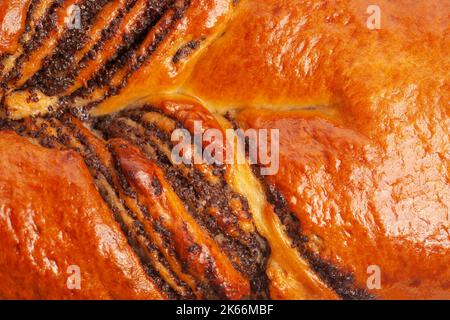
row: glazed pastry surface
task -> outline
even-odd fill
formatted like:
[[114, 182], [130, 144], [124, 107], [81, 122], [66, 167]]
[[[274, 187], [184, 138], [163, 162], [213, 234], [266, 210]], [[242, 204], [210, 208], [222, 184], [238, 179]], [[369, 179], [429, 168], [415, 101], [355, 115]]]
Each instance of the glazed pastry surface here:
[[[0, 139], [1, 173], [0, 196], [1, 200], [0, 213], [1, 246], [0, 265], [1, 282], [0, 297], [6, 299], [160, 299], [166, 297], [156, 290], [153, 280], [148, 277], [133, 251], [129, 247], [125, 238], [106, 205], [98, 194], [82, 159], [75, 152], [46, 150], [27, 141], [11, 132], [2, 132]], [[78, 271], [82, 276], [79, 283], [81, 290], [70, 290], [71, 286], [76, 286], [79, 281], [75, 279]]]
[[[450, 143], [449, 26], [450, 3], [446, 1], [377, 0], [381, 13], [381, 29], [372, 31], [368, 26], [370, 0], [315, 0], [157, 0], [92, 1], [10, 0], [0, 3], [0, 130], [0, 236], [0, 297], [35, 299], [249, 299], [450, 299]], [[170, 157], [172, 134], [177, 128], [193, 132], [195, 121], [221, 132], [231, 128], [280, 130], [279, 171], [266, 177], [259, 174], [262, 164], [192, 165], [175, 164]], [[86, 5], [80, 29], [72, 30], [65, 25], [67, 10], [73, 5]], [[67, 290], [68, 266], [77, 264], [83, 273], [82, 290]], [[381, 288], [368, 287], [373, 269], [380, 271]]]

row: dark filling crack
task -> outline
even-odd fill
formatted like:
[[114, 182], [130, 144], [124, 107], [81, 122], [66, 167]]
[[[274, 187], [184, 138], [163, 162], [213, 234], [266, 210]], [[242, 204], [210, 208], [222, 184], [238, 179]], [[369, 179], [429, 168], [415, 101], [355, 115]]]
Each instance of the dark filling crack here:
[[[241, 218], [251, 221], [251, 215], [246, 198], [232, 191], [224, 179], [223, 171], [213, 167], [208, 168], [210, 179], [193, 167], [177, 167], [171, 163], [167, 153], [172, 146], [169, 136], [170, 130], [161, 127], [162, 122], [145, 121], [142, 117], [150, 112], [151, 106], [138, 111], [125, 111], [123, 116], [100, 118], [95, 124], [95, 131], [90, 131], [79, 122], [66, 114], [56, 116], [34, 117], [16, 121], [4, 119], [0, 121], [0, 130], [13, 130], [19, 134], [47, 148], [70, 149], [81, 155], [85, 162], [100, 194], [108, 205], [131, 246], [138, 256], [147, 273], [168, 297], [174, 299], [226, 299], [223, 288], [208, 280], [200, 280], [190, 273], [190, 269], [174, 249], [173, 237], [160, 220], [153, 218], [141, 201], [135, 189], [129, 184], [122, 171], [119, 160], [106, 141], [91, 133], [102, 132], [105, 138], [120, 138], [126, 140], [139, 147], [145, 155], [162, 169], [168, 181], [188, 211], [224, 252], [236, 270], [245, 275], [251, 285], [251, 294], [246, 298], [257, 299], [269, 299], [267, 276], [265, 272], [270, 249], [267, 243], [255, 230], [251, 232], [242, 230], [239, 224]], [[211, 260], [204, 276], [211, 281], [215, 275], [214, 264]], [[181, 124], [159, 112], [159, 114], [174, 128], [181, 126]], [[202, 244], [190, 239], [192, 253], [198, 250]], [[162, 192], [160, 181], [153, 181], [156, 193]]]
[[[95, 128], [104, 133], [105, 139], [122, 138], [141, 148], [141, 150], [163, 170], [167, 179], [188, 210], [200, 225], [204, 227], [227, 254], [234, 266], [249, 277], [255, 297], [262, 298], [267, 297], [267, 279], [265, 273], [267, 259], [270, 250], [265, 240], [255, 231], [251, 233], [244, 232], [239, 225], [240, 215], [246, 215], [246, 219], [251, 219], [248, 203], [244, 197], [232, 191], [224, 180], [223, 171], [215, 168], [210, 168], [211, 174], [217, 176], [217, 182], [212, 183], [200, 172], [191, 165], [175, 165], [170, 158], [170, 151], [173, 146], [164, 130], [158, 127], [158, 123], [145, 123], [141, 117], [153, 108], [148, 108], [138, 111], [125, 111], [123, 118], [121, 113], [115, 117], [105, 117], [96, 123]], [[180, 123], [172, 119], [178, 127], [182, 127]], [[131, 115], [132, 119], [127, 116]]]

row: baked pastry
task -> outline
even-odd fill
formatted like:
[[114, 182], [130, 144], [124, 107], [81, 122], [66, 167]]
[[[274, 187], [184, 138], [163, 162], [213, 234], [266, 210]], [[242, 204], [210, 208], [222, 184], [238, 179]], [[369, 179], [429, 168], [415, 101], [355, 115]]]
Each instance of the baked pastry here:
[[[0, 298], [51, 299], [450, 299], [449, 76], [449, 3], [441, 1], [378, 1], [382, 28], [374, 30], [367, 25], [369, 1], [236, 0], [4, 0], [0, 5], [1, 108], [0, 133]], [[199, 122], [202, 134], [211, 129], [226, 136], [227, 129], [255, 131], [279, 130], [279, 150], [269, 140], [269, 154], [279, 155], [279, 170], [264, 176], [267, 162], [251, 156], [252, 150], [240, 149], [235, 135], [229, 148], [223, 147], [225, 156], [235, 151], [228, 162], [177, 162], [173, 156], [175, 131], [194, 135]], [[187, 142], [183, 159], [190, 160], [213, 144], [215, 139]], [[73, 270], [79, 272], [78, 286], [69, 286]]]

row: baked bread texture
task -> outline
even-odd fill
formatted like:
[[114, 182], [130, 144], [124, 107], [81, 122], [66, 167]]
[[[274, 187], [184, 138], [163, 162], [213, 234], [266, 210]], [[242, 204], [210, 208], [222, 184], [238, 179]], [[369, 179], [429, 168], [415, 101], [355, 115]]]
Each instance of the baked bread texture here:
[[[421, 1], [351, 0], [2, 0], [0, 10], [0, 299], [450, 299], [450, 47], [450, 2], [437, 0]], [[173, 156], [175, 132], [194, 135], [200, 122], [202, 132], [234, 133], [231, 144], [222, 148], [229, 162], [177, 162]], [[265, 176], [267, 162], [239, 146], [239, 132], [278, 131], [277, 141], [270, 135], [267, 152], [278, 157], [278, 170]], [[185, 159], [191, 160], [215, 143], [189, 140]], [[376, 27], [369, 23], [374, 16], [381, 19]]]

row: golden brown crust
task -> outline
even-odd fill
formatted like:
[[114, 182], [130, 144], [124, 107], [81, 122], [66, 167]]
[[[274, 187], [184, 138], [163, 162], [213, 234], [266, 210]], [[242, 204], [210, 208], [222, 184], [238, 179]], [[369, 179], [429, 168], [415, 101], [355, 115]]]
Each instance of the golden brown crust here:
[[0, 59], [3, 54], [9, 54], [14, 53], [18, 45], [20, 35], [21, 35], [25, 27], [26, 16], [30, 5], [31, 0], [5, 0], [0, 3]]
[[[30, 234], [37, 239], [33, 247], [48, 251], [54, 246], [55, 257], [40, 257], [41, 265], [32, 263], [38, 258], [24, 251], [19, 255], [32, 262], [18, 266], [13, 250], [7, 250], [0, 264], [0, 274], [6, 281], [0, 292], [4, 297], [47, 298], [160, 298], [167, 297], [228, 298], [259, 297], [281, 299], [381, 298], [387, 299], [450, 298], [450, 271], [449, 114], [449, 3], [444, 1], [377, 1], [382, 13], [382, 29], [370, 30], [366, 25], [370, 0], [338, 1], [266, 0], [176, 0], [132, 44], [125, 41], [138, 28], [131, 16], [145, 11], [147, 1], [137, 1], [121, 21], [116, 35], [104, 40], [93, 58], [84, 64], [81, 57], [98, 43], [92, 39], [76, 52], [74, 82], [59, 90], [31, 81], [29, 87], [15, 88], [46, 69], [43, 63], [64, 36], [63, 13], [66, 6], [80, 1], [67, 1], [59, 10], [57, 26], [38, 48], [27, 53], [16, 78], [7, 78], [20, 54], [11, 55], [1, 78], [7, 80], [3, 103], [9, 117], [17, 118], [47, 112], [47, 106], [70, 110], [81, 117], [102, 115], [128, 107], [140, 108], [96, 120], [98, 138], [78, 120], [71, 120], [87, 140], [71, 144], [47, 138], [61, 135], [57, 128], [41, 128], [56, 119], [29, 119], [13, 129], [50, 148], [69, 148], [82, 154], [92, 177], [76, 153], [42, 149], [10, 133], [0, 133], [0, 155], [5, 175], [0, 176], [0, 206], [5, 237], [1, 245], [11, 249], [18, 229], [24, 234], [18, 249], [29, 250]], [[193, 121], [202, 120], [204, 127], [223, 130], [232, 126], [222, 115], [226, 113], [237, 127], [281, 130], [280, 171], [273, 176], [257, 177], [250, 166], [232, 164], [220, 169], [199, 165], [191, 167], [175, 166], [164, 154], [171, 148], [167, 138], [178, 126], [193, 131]], [[137, 216], [154, 244], [154, 252], [144, 249], [145, 241], [135, 243], [130, 247], [142, 249], [159, 276], [150, 280], [111, 217], [119, 215], [132, 225], [134, 221], [124, 211], [111, 213], [91, 182], [92, 178], [101, 192], [103, 184], [111, 183], [111, 195], [100, 192], [107, 203], [121, 201]], [[28, 218], [36, 225], [50, 232], [76, 227], [70, 245], [82, 245], [75, 254], [94, 280], [84, 293], [67, 291], [59, 281], [70, 258], [66, 245], [54, 241], [53, 234], [37, 233]], [[20, 33], [30, 36], [23, 28], [27, 1], [5, 1], [0, 7], [0, 48], [23, 50], [18, 42]], [[125, 259], [106, 267], [100, 245], [112, 239], [95, 234], [97, 221], [120, 241], [107, 258], [126, 255]], [[22, 26], [7, 34], [1, 33], [7, 25], [2, 18], [11, 6], [21, 9]], [[155, 226], [146, 223], [138, 204], [151, 211], [153, 219], [165, 221], [164, 228], [171, 236], [170, 249]], [[205, 245], [210, 264], [195, 261], [197, 251], [186, 248], [186, 240]], [[193, 206], [192, 198], [211, 204], [201, 197], [212, 189], [211, 196], [222, 199], [220, 208]], [[366, 284], [373, 265], [381, 271], [381, 289], [369, 289]], [[102, 276], [84, 262], [90, 253], [106, 271]], [[95, 38], [111, 20], [104, 19], [86, 33]], [[66, 223], [60, 220], [62, 203], [69, 204], [71, 214]], [[86, 156], [89, 150], [77, 150], [84, 142], [98, 153], [95, 161]], [[100, 163], [113, 173], [108, 183], [96, 166]], [[63, 259], [58, 276], [51, 276], [50, 270], [57, 259]], [[155, 193], [148, 179], [159, 180], [162, 193]], [[62, 199], [54, 185], [68, 189]], [[122, 274], [118, 283], [111, 283], [114, 272]], [[39, 175], [46, 182], [38, 186], [32, 180]], [[236, 215], [236, 224], [228, 224], [226, 218]], [[193, 172], [200, 172], [202, 179], [192, 180]], [[49, 284], [59, 289], [52, 293], [45, 288]], [[251, 251], [257, 258], [239, 257]], [[16, 219], [20, 225], [13, 230], [9, 227]], [[227, 246], [221, 242], [225, 236], [233, 245]], [[101, 12], [116, 12], [114, 8], [106, 7]], [[242, 201], [233, 208], [234, 196]], [[167, 265], [159, 263], [158, 251]], [[61, 166], [56, 172], [49, 164]], [[73, 135], [69, 125], [64, 132]], [[214, 219], [208, 230], [207, 219]], [[110, 75], [104, 68], [114, 67]]]
[[237, 117], [241, 125], [256, 128], [278, 128], [282, 131], [281, 144], [281, 169], [278, 175], [266, 179], [280, 190], [299, 219], [304, 233], [317, 241], [311, 245], [323, 258], [354, 272], [358, 283], [365, 287], [368, 265], [379, 265], [385, 276], [381, 290], [373, 290], [377, 296], [387, 298], [448, 298], [449, 228], [448, 157], [449, 133], [447, 124], [449, 112], [448, 51], [444, 44], [449, 32], [446, 20], [450, 7], [439, 1], [410, 3], [382, 1], [383, 27], [378, 32], [365, 28], [367, 1], [329, 3], [318, 1], [309, 5], [299, 5], [299, 1], [267, 1], [255, 3], [243, 2], [235, 22], [231, 24], [225, 36], [217, 41], [200, 61], [188, 86], [211, 107], [220, 110], [229, 105], [300, 109], [305, 111], [269, 112], [252, 109], [245, 110]]
[[[236, 107], [298, 108], [310, 106], [321, 106], [341, 110], [344, 116], [370, 112], [369, 102], [387, 92], [395, 90], [405, 91], [409, 84], [425, 85], [424, 89], [431, 95], [433, 86], [444, 85], [447, 78], [449, 48], [446, 44], [450, 30], [448, 23], [450, 4], [437, 0], [412, 2], [403, 0], [393, 2], [386, 0], [376, 2], [382, 11], [382, 24], [380, 30], [370, 30], [366, 25], [369, 15], [366, 11], [373, 2], [366, 0], [343, 1], [263, 0], [245, 0], [240, 2], [222, 36], [213, 43], [197, 63], [192, 75], [180, 90], [201, 99], [211, 108], [220, 110]], [[364, 104], [360, 107], [353, 106], [359, 102]]]
[[[382, 278], [382, 289], [372, 291], [377, 297], [387, 299], [421, 299], [428, 298], [449, 299], [449, 271], [447, 267], [450, 261], [449, 240], [447, 233], [449, 227], [448, 212], [448, 183], [444, 177], [449, 172], [440, 158], [432, 155], [415, 154], [406, 147], [394, 153], [382, 148], [377, 142], [339, 124], [319, 117], [316, 112], [274, 112], [246, 110], [236, 118], [243, 127], [260, 128], [278, 128], [280, 132], [280, 170], [278, 175], [266, 177], [267, 183], [276, 187], [286, 199], [290, 209], [295, 213], [301, 223], [300, 234], [309, 237], [307, 247], [324, 259], [355, 275], [356, 283], [365, 288], [371, 266], [380, 267]], [[426, 148], [423, 144], [415, 142], [411, 147]]]
[[[160, 299], [165, 297], [157, 290], [152, 280], [147, 277], [136, 256], [128, 245], [127, 241], [114, 220], [112, 214], [99, 195], [81, 158], [75, 152], [47, 150], [31, 143], [11, 132], [1, 132], [0, 137], [1, 178], [0, 183], [0, 225], [2, 254], [0, 256], [0, 268], [1, 280], [0, 297], [4, 299]], [[79, 266], [81, 278], [81, 290], [73, 289], [69, 286], [73, 272], [70, 266]]]

